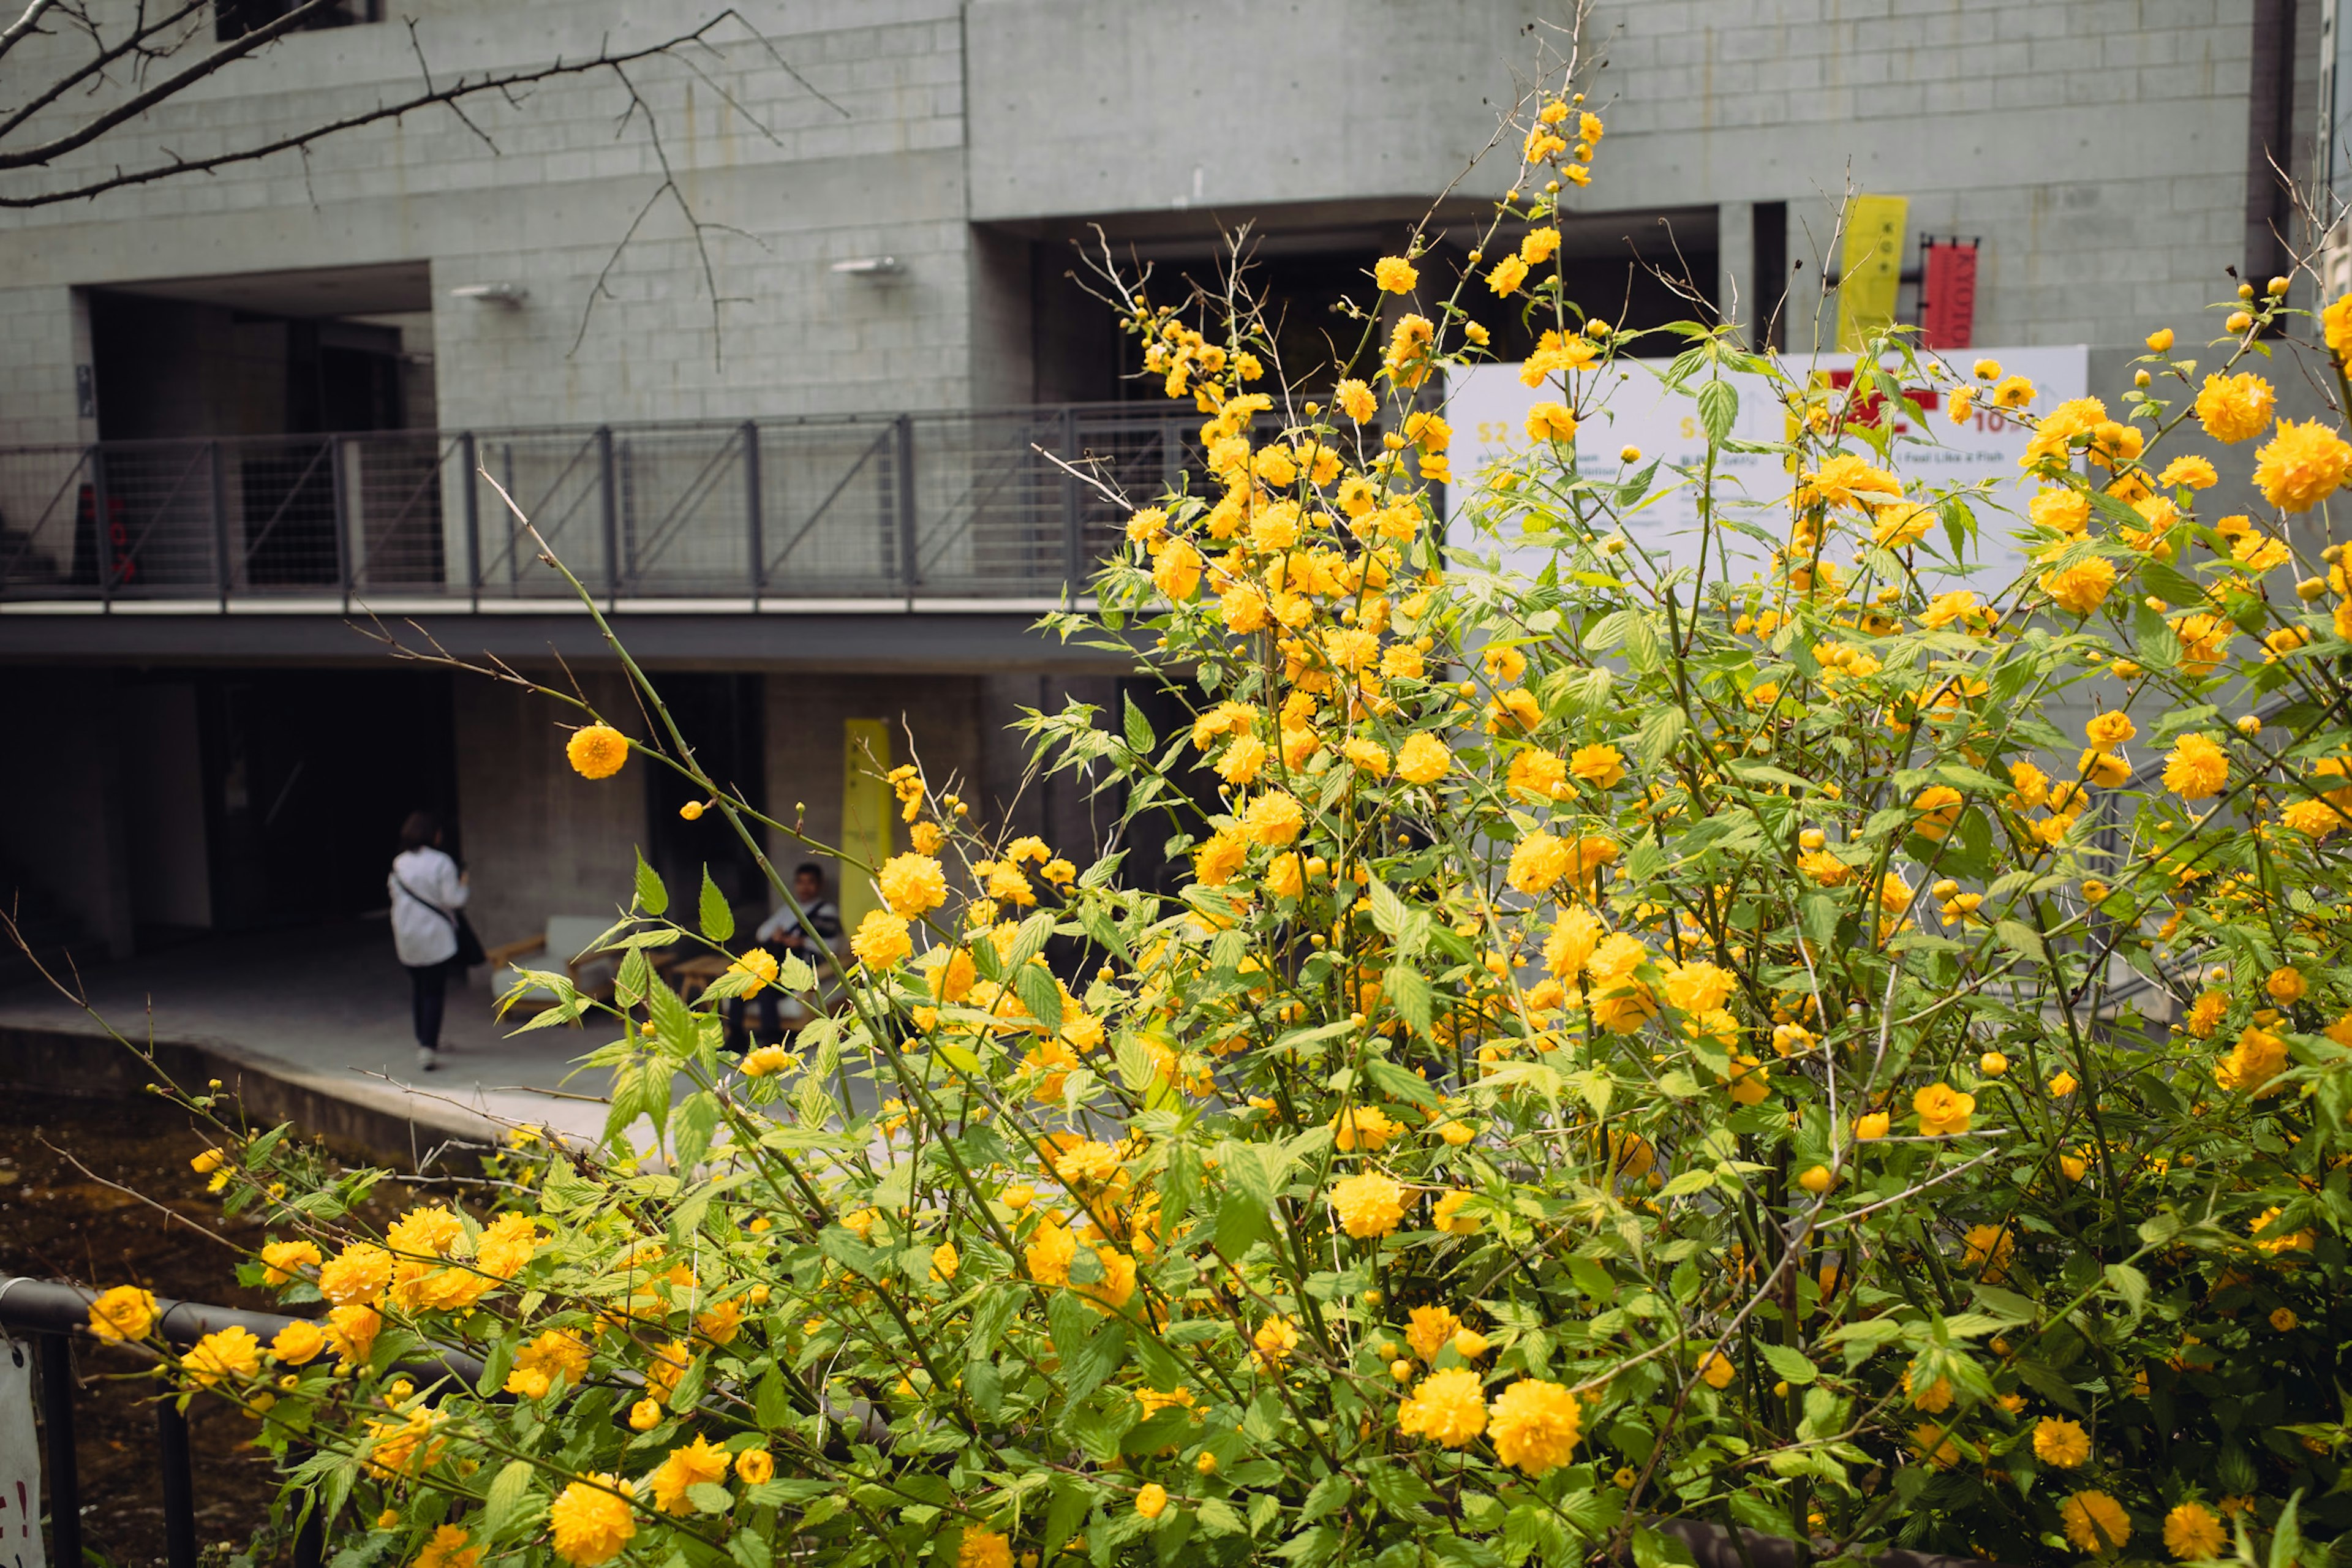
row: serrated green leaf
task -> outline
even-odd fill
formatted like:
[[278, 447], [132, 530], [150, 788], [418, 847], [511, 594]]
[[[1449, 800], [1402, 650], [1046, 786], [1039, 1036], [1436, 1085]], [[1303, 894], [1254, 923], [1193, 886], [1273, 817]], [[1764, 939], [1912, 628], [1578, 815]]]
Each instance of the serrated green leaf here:
[[698, 923], [703, 935], [714, 942], [722, 943], [731, 939], [736, 927], [730, 906], [713, 880], [706, 863], [702, 869], [698, 913]]
[[641, 850], [636, 853], [635, 878], [635, 893], [636, 908], [646, 914], [658, 916], [664, 913], [668, 906], [667, 889], [661, 879], [646, 862]]

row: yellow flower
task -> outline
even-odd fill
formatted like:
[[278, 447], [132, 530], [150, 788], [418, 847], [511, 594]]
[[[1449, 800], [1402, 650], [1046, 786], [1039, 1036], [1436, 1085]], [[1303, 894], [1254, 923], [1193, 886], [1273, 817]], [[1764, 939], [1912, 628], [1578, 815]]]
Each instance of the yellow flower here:
[[[1475, 1234], [1480, 1226], [1476, 1216], [1463, 1216], [1459, 1211], [1471, 1201], [1472, 1194], [1465, 1190], [1455, 1189], [1446, 1192], [1435, 1204], [1433, 1213], [1433, 1226], [1440, 1232], [1455, 1235]], [[1447, 1127], [1459, 1126], [1455, 1123], [1446, 1123]]]
[[2259, 450], [2252, 480], [2273, 505], [2290, 512], [2305, 511], [2329, 497], [2342, 485], [2352, 464], [2352, 446], [2315, 418], [2308, 422], [2282, 421], [2273, 438]]
[[267, 1243], [260, 1250], [259, 1258], [263, 1266], [264, 1283], [272, 1286], [282, 1286], [291, 1282], [299, 1268], [319, 1267], [323, 1261], [322, 1254], [315, 1244], [306, 1239]]
[[963, 1531], [958, 1549], [956, 1568], [1012, 1568], [1013, 1561], [1010, 1545], [1006, 1537], [1001, 1533], [976, 1527], [968, 1527]]
[[1826, 460], [1819, 470], [1804, 475], [1794, 499], [1800, 508], [1815, 503], [1860, 509], [1890, 503], [1902, 500], [1902, 484], [1893, 475], [1871, 466], [1864, 458], [1849, 454], [1840, 454]]
[[2209, 374], [2194, 403], [2194, 413], [2209, 435], [2226, 445], [2239, 443], [2260, 434], [2271, 421], [2276, 395], [2266, 381], [2253, 374]]
[[549, 1519], [554, 1552], [575, 1568], [594, 1568], [618, 1555], [637, 1531], [632, 1509], [625, 1495], [625, 1486], [615, 1476], [596, 1473], [568, 1484], [550, 1507]]
[[2110, 748], [2121, 745], [2135, 738], [2137, 732], [2136, 724], [2128, 715], [2119, 710], [2109, 710], [2097, 714], [2085, 724], [2085, 737], [2094, 746]]
[[2044, 574], [2039, 581], [2040, 588], [2063, 608], [2073, 614], [2086, 615], [2097, 609], [2105, 600], [2118, 578], [2114, 565], [2103, 557], [2092, 557]]
[[2053, 1098], [2063, 1098], [2073, 1094], [2079, 1086], [2078, 1079], [2070, 1071], [2062, 1069], [2048, 1081], [2048, 1090]]
[[1246, 862], [1248, 847], [1246, 840], [1234, 831], [1228, 829], [1214, 834], [1194, 851], [1194, 877], [1202, 885], [1213, 888], [1224, 885]]
[[1887, 1136], [1891, 1130], [1892, 1119], [1890, 1114], [1883, 1111], [1867, 1113], [1858, 1118], [1855, 1126], [1855, 1138], [1862, 1142], [1874, 1141]]
[[1518, 255], [1531, 266], [1543, 265], [1556, 254], [1561, 241], [1561, 233], [1557, 227], [1547, 226], [1531, 230], [1523, 239]]
[[2305, 980], [2299, 971], [2291, 966], [2280, 966], [2273, 970], [2265, 979], [2265, 990], [2273, 1000], [2284, 1005], [2291, 1005], [2304, 996], [2307, 989]]
[[749, 977], [740, 994], [747, 997], [755, 995], [768, 985], [775, 984], [780, 971], [779, 959], [765, 948], [755, 948], [733, 960], [730, 966], [730, 973], [740, 973]]
[[1616, 746], [1606, 744], [1593, 744], [1576, 749], [1570, 757], [1569, 771], [1574, 776], [1604, 790], [1612, 788], [1624, 778], [1626, 773], [1622, 753]]
[[627, 1424], [635, 1430], [641, 1432], [648, 1431], [659, 1425], [662, 1418], [661, 1405], [656, 1400], [648, 1398], [637, 1401], [631, 1406]]
[[1955, 1090], [1946, 1084], [1937, 1083], [1917, 1090], [1913, 1097], [1913, 1109], [1918, 1117], [1921, 1133], [1926, 1136], [1944, 1136], [1966, 1133], [1976, 1104], [1973, 1097]]
[[1912, 830], [1924, 838], [1940, 843], [1958, 823], [1964, 799], [1957, 790], [1946, 785], [1933, 785], [1923, 791], [1914, 799], [1911, 808], [1915, 816]]
[[698, 1436], [688, 1445], [672, 1449], [660, 1465], [646, 1478], [656, 1506], [663, 1511], [677, 1517], [695, 1512], [695, 1505], [687, 1494], [692, 1486], [722, 1482], [730, 1470], [730, 1457], [725, 1449]]
[[885, 909], [867, 911], [851, 940], [852, 955], [870, 969], [883, 969], [902, 961], [913, 952], [908, 921]]
[[591, 780], [601, 780], [617, 773], [627, 760], [630, 745], [619, 731], [600, 722], [573, 731], [566, 744], [567, 759], [578, 773]]
[[1539, 1477], [1567, 1463], [1580, 1436], [1580, 1409], [1574, 1394], [1558, 1384], [1522, 1378], [1493, 1401], [1488, 1424], [1497, 1459], [1532, 1477]]
[[908, 853], [894, 856], [885, 863], [877, 880], [879, 889], [891, 912], [909, 921], [946, 903], [947, 892], [944, 872], [938, 860], [926, 854]]
[[529, 1214], [510, 1213], [501, 1216], [481, 1233], [476, 1250], [476, 1261], [482, 1270], [499, 1279], [510, 1279], [534, 1258], [539, 1243], [538, 1220]]
[[1376, 779], [1387, 777], [1391, 764], [1388, 752], [1374, 741], [1360, 737], [1350, 737], [1341, 747], [1341, 754], [1352, 767]]
[[1532, 895], [1546, 891], [1570, 871], [1574, 863], [1574, 853], [1569, 842], [1538, 830], [1518, 842], [1512, 852], [1506, 878], [1511, 887], [1523, 893]]
[[931, 1279], [937, 1282], [952, 1282], [960, 1267], [960, 1258], [951, 1241], [944, 1241], [932, 1250], [930, 1262]]
[[1360, 1148], [1369, 1152], [1379, 1152], [1401, 1131], [1398, 1123], [1379, 1109], [1357, 1105], [1335, 1115], [1330, 1123], [1335, 1134], [1335, 1146], [1343, 1152], [1351, 1152]]
[[1356, 424], [1368, 423], [1377, 416], [1379, 406], [1377, 398], [1366, 383], [1358, 379], [1351, 378], [1339, 381], [1334, 391], [1335, 405]]
[[226, 1377], [252, 1377], [259, 1369], [261, 1352], [258, 1339], [243, 1326], [233, 1326], [204, 1335], [187, 1352], [182, 1364], [197, 1384], [209, 1388]]
[[1399, 1183], [1376, 1172], [1367, 1172], [1339, 1180], [1332, 1189], [1328, 1200], [1348, 1235], [1360, 1239], [1385, 1236], [1395, 1230], [1404, 1215], [1405, 1190]]
[[2174, 1507], [2165, 1517], [2162, 1532], [2165, 1547], [2176, 1559], [2186, 1560], [2215, 1557], [2222, 1553], [2227, 1539], [2218, 1517], [2196, 1501], [2187, 1501]]
[[2029, 520], [2036, 526], [2071, 536], [2080, 534], [2087, 526], [2091, 504], [2086, 493], [2068, 488], [2047, 488], [2037, 492], [2028, 504]]
[[1700, 1378], [1711, 1388], [1719, 1391], [1728, 1386], [1737, 1374], [1733, 1363], [1718, 1352], [1711, 1351], [1701, 1361], [1697, 1368]]
[[2113, 1498], [2099, 1490], [2085, 1490], [2071, 1495], [2061, 1507], [2061, 1520], [2068, 1541], [2084, 1551], [2104, 1555], [2121, 1547], [2130, 1538], [2129, 1518]]
[[327, 1332], [312, 1320], [296, 1320], [281, 1329], [271, 1341], [270, 1354], [280, 1363], [286, 1365], [302, 1365], [314, 1359], [328, 1346]]
[[1531, 405], [1524, 417], [1524, 427], [1530, 441], [1540, 442], [1555, 440], [1573, 441], [1578, 426], [1576, 416], [1563, 404], [1557, 401], [1543, 401]]
[[1486, 282], [1491, 290], [1498, 296], [1507, 296], [1517, 290], [1528, 274], [1528, 265], [1521, 256], [1513, 253], [1496, 264], [1487, 274]]
[[469, 1533], [460, 1526], [446, 1523], [437, 1527], [412, 1568], [477, 1568], [482, 1554], [481, 1547], [468, 1546]]
[[1465, 1367], [1433, 1373], [1419, 1384], [1399, 1407], [1399, 1426], [1403, 1433], [1426, 1438], [1447, 1447], [1461, 1447], [1477, 1437], [1487, 1426], [1487, 1413], [1481, 1380], [1476, 1373]]
[[2193, 733], [2181, 736], [2167, 757], [2162, 778], [2167, 788], [2186, 801], [2206, 799], [2218, 794], [2228, 784], [2229, 759], [2223, 748], [2208, 735]]
[[2085, 1464], [2092, 1453], [2089, 1439], [2078, 1423], [2054, 1418], [2043, 1418], [2037, 1425], [2032, 1435], [2032, 1447], [2035, 1457], [2046, 1464], [2058, 1468], [2074, 1468]]
[[1170, 1499], [1165, 1488], [1157, 1482], [1146, 1483], [1137, 1493], [1134, 1503], [1135, 1512], [1146, 1520], [1155, 1520], [1164, 1512], [1169, 1504]]
[[392, 1279], [393, 1259], [384, 1248], [366, 1242], [355, 1242], [344, 1247], [334, 1258], [322, 1265], [319, 1287], [323, 1297], [336, 1305], [372, 1304], [380, 1299]]
[[1205, 562], [1199, 550], [1189, 542], [1180, 539], [1170, 542], [1155, 562], [1152, 575], [1155, 586], [1171, 600], [1181, 602], [1190, 600], [1197, 591]]
[[740, 1069], [746, 1078], [758, 1079], [787, 1069], [795, 1059], [792, 1052], [780, 1044], [757, 1047], [746, 1054], [740, 1064]]
[[2213, 1076], [2217, 1085], [2227, 1091], [2249, 1091], [2263, 1099], [2277, 1091], [2272, 1081], [2287, 1067], [2288, 1052], [2283, 1038], [2253, 1025], [2243, 1029], [2231, 1051], [2214, 1066]]
[[1287, 1317], [1271, 1316], [1264, 1321], [1253, 1337], [1253, 1361], [1263, 1369], [1279, 1366], [1295, 1352], [1300, 1338], [1297, 1326]]
[[1459, 1319], [1451, 1309], [1441, 1304], [1413, 1308], [1410, 1313], [1406, 1333], [1407, 1343], [1422, 1360], [1433, 1365], [1439, 1353], [1462, 1326]]
[[2182, 486], [2193, 489], [2208, 489], [2218, 483], [2218, 472], [2210, 460], [2201, 456], [2190, 454], [2177, 458], [2168, 464], [2158, 476], [2158, 483], [2168, 486]]
[[1398, 257], [1384, 257], [1376, 263], [1374, 273], [1379, 289], [1384, 292], [1400, 294], [1408, 293], [1416, 286], [1418, 276], [1416, 268], [1405, 258]]
[[360, 1366], [368, 1361], [383, 1322], [381, 1315], [372, 1307], [362, 1305], [347, 1305], [331, 1308], [327, 1317], [329, 1340], [337, 1352], [339, 1363], [347, 1366]]
[[1298, 801], [1286, 792], [1275, 790], [1255, 798], [1242, 815], [1242, 828], [1258, 844], [1277, 847], [1290, 844], [1298, 837], [1306, 824], [1305, 811]]

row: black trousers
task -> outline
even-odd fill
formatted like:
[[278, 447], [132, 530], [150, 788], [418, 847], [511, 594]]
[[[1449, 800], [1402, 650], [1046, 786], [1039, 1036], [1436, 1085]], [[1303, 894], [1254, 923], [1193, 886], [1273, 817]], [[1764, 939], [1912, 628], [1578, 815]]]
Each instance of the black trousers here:
[[446, 1009], [446, 989], [453, 973], [458, 973], [454, 959], [428, 965], [405, 965], [412, 984], [413, 1025], [416, 1042], [422, 1048], [437, 1051]]

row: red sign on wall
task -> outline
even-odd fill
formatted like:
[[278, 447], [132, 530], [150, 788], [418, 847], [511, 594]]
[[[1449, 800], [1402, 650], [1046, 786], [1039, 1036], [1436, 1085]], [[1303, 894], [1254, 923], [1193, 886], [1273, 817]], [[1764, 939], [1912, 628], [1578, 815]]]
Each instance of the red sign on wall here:
[[1921, 324], [1925, 348], [1936, 351], [1966, 350], [1972, 342], [1979, 247], [1972, 242], [1950, 241], [1927, 241], [1923, 247]]

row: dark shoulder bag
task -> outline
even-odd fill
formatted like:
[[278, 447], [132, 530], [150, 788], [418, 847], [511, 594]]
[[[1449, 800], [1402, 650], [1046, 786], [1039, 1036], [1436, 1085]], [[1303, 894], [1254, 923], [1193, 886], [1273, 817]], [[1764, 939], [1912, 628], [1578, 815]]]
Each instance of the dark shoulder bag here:
[[450, 963], [467, 969], [483, 965], [487, 959], [486, 952], [464, 912], [449, 910], [422, 897], [395, 873], [393, 881], [411, 899], [440, 916], [451, 924], [457, 946]]

